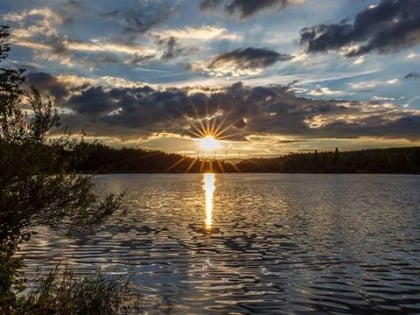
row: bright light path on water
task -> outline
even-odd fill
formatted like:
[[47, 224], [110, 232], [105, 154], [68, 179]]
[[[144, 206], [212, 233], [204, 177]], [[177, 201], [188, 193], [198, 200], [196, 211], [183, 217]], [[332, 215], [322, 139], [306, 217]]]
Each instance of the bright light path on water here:
[[213, 197], [215, 189], [215, 174], [209, 173], [205, 173], [203, 176], [203, 187], [205, 194], [205, 206], [206, 210], [205, 225], [206, 229], [211, 229], [212, 224], [213, 210]]

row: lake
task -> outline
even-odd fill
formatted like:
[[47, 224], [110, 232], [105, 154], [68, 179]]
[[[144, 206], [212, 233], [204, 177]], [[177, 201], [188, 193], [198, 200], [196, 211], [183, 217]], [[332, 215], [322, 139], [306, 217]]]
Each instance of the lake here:
[[301, 175], [275, 174], [176, 174], [154, 175], [141, 174], [137, 175], [106, 175], [94, 177], [100, 191], [127, 191], [123, 209], [111, 218], [106, 225], [72, 238], [65, 237], [65, 231], [55, 231], [39, 226], [31, 241], [21, 249], [26, 256], [26, 271], [29, 279], [38, 267], [44, 272], [52, 269], [57, 262], [67, 265], [80, 275], [91, 273], [99, 268], [109, 274], [129, 277], [145, 297], [144, 306], [150, 314], [420, 314], [420, 176], [392, 175]]

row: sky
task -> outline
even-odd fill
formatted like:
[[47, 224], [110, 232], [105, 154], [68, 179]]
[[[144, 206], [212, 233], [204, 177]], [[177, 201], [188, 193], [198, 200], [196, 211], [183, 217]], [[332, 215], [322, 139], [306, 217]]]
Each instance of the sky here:
[[[26, 68], [26, 85], [33, 85], [54, 100], [64, 125], [77, 136], [83, 131], [85, 139], [97, 139], [111, 146], [140, 148], [185, 154], [191, 156], [207, 154], [217, 157], [258, 157], [317, 150], [349, 150], [420, 145], [420, 1], [416, 0], [109, 0], [8, 0], [0, 2], [0, 23], [10, 25], [12, 51], [7, 60], [8, 66]], [[210, 133], [219, 140], [219, 146], [206, 153], [197, 139]]]

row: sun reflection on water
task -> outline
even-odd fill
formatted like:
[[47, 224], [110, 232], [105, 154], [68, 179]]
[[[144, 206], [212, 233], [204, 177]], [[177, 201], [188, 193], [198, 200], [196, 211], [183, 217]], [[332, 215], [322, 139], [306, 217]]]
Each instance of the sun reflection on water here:
[[207, 230], [210, 230], [212, 226], [213, 212], [213, 197], [215, 189], [215, 174], [211, 173], [207, 173], [203, 174], [203, 189], [205, 193], [205, 205], [206, 213], [205, 222], [205, 226]]

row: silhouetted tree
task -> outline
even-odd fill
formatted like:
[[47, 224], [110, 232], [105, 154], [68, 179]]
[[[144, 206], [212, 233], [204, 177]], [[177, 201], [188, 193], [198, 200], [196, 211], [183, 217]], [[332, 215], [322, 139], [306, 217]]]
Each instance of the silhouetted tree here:
[[[54, 141], [47, 140], [48, 132], [59, 125], [59, 118], [51, 99], [45, 99], [36, 89], [24, 90], [22, 83], [24, 82], [23, 69], [15, 69], [2, 66], [10, 49], [8, 39], [9, 35], [8, 26], [0, 26], [0, 223], [0, 314], [31, 314], [30, 305], [34, 300], [26, 299], [18, 294], [24, 289], [23, 275], [18, 271], [22, 266], [22, 258], [14, 257], [19, 245], [30, 238], [29, 227], [38, 224], [48, 224], [54, 226], [83, 226], [99, 223], [119, 207], [120, 196], [110, 194], [101, 199], [94, 192], [94, 185], [91, 178], [68, 173], [65, 164], [61, 163], [62, 152], [71, 142], [64, 137]], [[24, 105], [30, 111], [24, 111]]]

